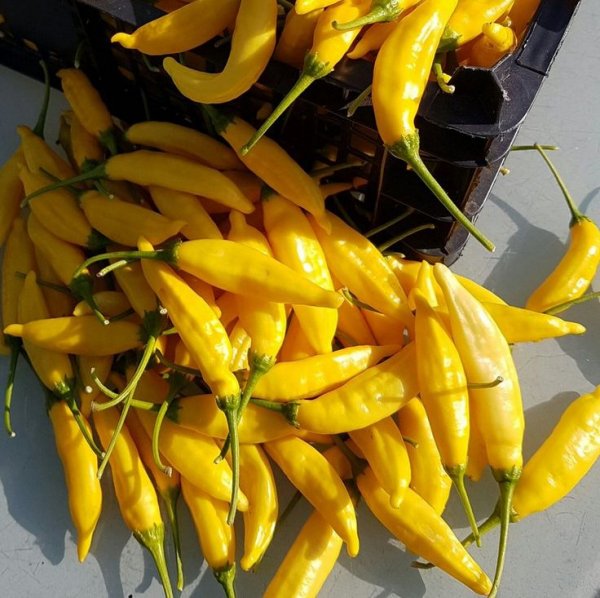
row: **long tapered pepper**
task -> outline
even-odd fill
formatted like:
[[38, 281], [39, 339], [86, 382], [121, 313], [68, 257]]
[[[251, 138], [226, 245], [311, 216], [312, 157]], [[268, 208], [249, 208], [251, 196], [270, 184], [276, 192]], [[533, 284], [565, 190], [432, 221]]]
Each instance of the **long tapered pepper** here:
[[372, 95], [373, 105], [378, 131], [384, 143], [392, 155], [404, 160], [457, 221], [490, 251], [495, 247], [461, 211], [437, 182], [422, 160], [419, 154], [419, 135], [414, 122], [423, 92], [428, 81], [430, 69], [444, 28], [457, 4], [457, 0], [430, 0], [421, 4], [402, 20], [386, 40], [379, 51], [374, 65]]
[[274, 51], [273, 58], [281, 62], [300, 69], [302, 68], [305, 55], [310, 48], [312, 44], [316, 23], [323, 9], [319, 8], [306, 13], [300, 14], [295, 7], [287, 13], [283, 28], [278, 38], [277, 44]]
[[[335, 290], [323, 250], [308, 220], [300, 208], [279, 195], [268, 195], [263, 202], [263, 223], [274, 254], [277, 259], [303, 275], [316, 284], [326, 289]], [[321, 354], [330, 352], [338, 321], [337, 309], [296, 305], [294, 311], [307, 338], [317, 353]]]
[[393, 535], [404, 543], [409, 550], [425, 558], [479, 594], [488, 594], [491, 588], [490, 580], [464, 548], [451, 529], [426, 501], [409, 488], [406, 492], [401, 508], [395, 509], [390, 505], [388, 494], [382, 489], [371, 469], [367, 467], [357, 478], [358, 487], [369, 508], [375, 516]]
[[369, 345], [361, 345], [342, 349], [322, 355], [317, 355], [294, 361], [277, 363], [258, 383], [254, 391], [255, 397], [276, 401], [292, 401], [311, 398], [332, 390], [399, 350], [398, 345], [377, 346]]
[[168, 57], [163, 60], [163, 67], [181, 93], [194, 101], [209, 104], [228, 102], [238, 97], [256, 83], [271, 58], [276, 42], [277, 8], [277, 0], [241, 0], [232, 36], [231, 48], [227, 63], [219, 74], [202, 73], [178, 63], [175, 59]]
[[551, 170], [560, 187], [571, 213], [570, 232], [571, 239], [566, 252], [560, 261], [549, 275], [533, 292], [529, 297], [526, 303], [526, 308], [537, 311], [546, 311], [557, 305], [573, 300], [582, 296], [589, 287], [600, 263], [600, 230], [594, 222], [580, 212], [557, 171], [545, 152], [536, 144], [538, 150]]
[[129, 302], [137, 315], [143, 318], [147, 313], [156, 311], [158, 304], [157, 298], [152, 289], [146, 280], [140, 262], [131, 262], [114, 271], [115, 278], [120, 288], [128, 298]]
[[194, 129], [173, 123], [157, 121], [144, 121], [130, 126], [125, 133], [125, 138], [130, 142], [136, 145], [160, 149], [170, 153], [182, 155], [199, 161], [208, 166], [221, 170], [243, 170], [244, 166], [236, 155], [234, 151], [212, 137]]
[[364, 15], [368, 12], [370, 5], [370, 0], [343, 0], [322, 12], [316, 23], [311, 50], [304, 57], [304, 65], [298, 80], [283, 99], [259, 128], [245, 144], [242, 149], [243, 154], [248, 153], [282, 114], [314, 81], [329, 74], [344, 56], [360, 32], [360, 28], [343, 31], [339, 31], [334, 28], [334, 23], [351, 21]]
[[44, 140], [34, 133], [32, 129], [23, 125], [17, 126], [17, 131], [21, 140], [21, 147], [27, 167], [30, 171], [37, 174], [43, 171], [59, 179], [67, 179], [75, 175], [75, 172], [68, 162], [54, 151]]
[[152, 20], [136, 29], [132, 33], [118, 32], [112, 36], [111, 41], [120, 44], [125, 48], [138, 50], [144, 54], [155, 55], [175, 54], [193, 49], [209, 41], [224, 31], [234, 20], [240, 4], [239, 0], [226, 0], [217, 2], [213, 0], [200, 0], [181, 7], [158, 18]]
[[242, 144], [256, 131], [252, 126], [238, 117], [231, 117], [218, 111], [211, 107], [204, 106], [205, 110], [209, 116], [218, 134], [222, 136], [235, 151], [247, 168], [263, 180], [267, 185], [286, 198], [315, 216], [319, 222], [326, 226], [327, 215], [325, 211], [324, 200], [318, 185], [289, 155], [279, 144], [268, 138], [263, 138], [254, 148], [252, 152], [244, 155], [240, 152]]
[[359, 553], [359, 540], [357, 530], [356, 513], [350, 496], [339, 475], [326, 458], [313, 447], [299, 438], [293, 437], [288, 437], [266, 443], [264, 447], [268, 454], [277, 464], [292, 483], [306, 498], [333, 528], [344, 541], [349, 555], [353, 557]]
[[500, 376], [503, 382], [493, 387], [470, 388], [470, 404], [472, 416], [482, 435], [486, 449], [488, 462], [500, 487], [500, 508], [502, 525], [496, 571], [491, 597], [497, 594], [504, 563], [513, 491], [522, 471], [522, 445], [524, 430], [524, 416], [518, 377], [509, 346], [498, 327], [482, 305], [455, 279], [449, 269], [441, 264], [435, 264], [434, 269], [436, 280], [441, 287], [449, 310], [452, 332], [468, 381], [474, 383], [488, 382]]
[[[164, 526], [156, 493], [133, 440], [128, 430], [124, 427], [118, 436], [115, 448], [112, 454], [111, 465], [112, 479], [119, 508], [125, 524], [132, 532], [137, 541], [149, 551], [155, 563], [167, 598], [173, 597], [164, 551]], [[115, 432], [119, 416], [115, 409], [94, 412], [93, 422], [104, 447], [108, 446]]]
[[418, 393], [416, 366], [416, 352], [413, 342], [406, 347], [382, 363], [369, 368], [340, 387], [311, 400], [299, 401], [297, 420], [302, 429], [324, 434], [346, 433], [350, 430], [363, 428], [393, 414]]

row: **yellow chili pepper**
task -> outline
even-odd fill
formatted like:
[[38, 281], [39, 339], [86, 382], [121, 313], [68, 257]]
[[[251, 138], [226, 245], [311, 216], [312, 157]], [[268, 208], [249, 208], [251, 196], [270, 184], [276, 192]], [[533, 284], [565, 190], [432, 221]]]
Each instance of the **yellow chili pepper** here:
[[338, 0], [297, 0], [294, 4], [294, 10], [300, 15], [306, 14], [315, 10], [325, 8], [332, 5], [340, 1]]
[[438, 262], [434, 267], [435, 278], [441, 287], [449, 310], [452, 334], [469, 383], [488, 383], [500, 376], [503, 382], [494, 386], [470, 388], [470, 405], [472, 417], [484, 440], [488, 462], [500, 487], [500, 508], [502, 524], [496, 573], [490, 596], [495, 596], [498, 590], [504, 562], [512, 497], [513, 491], [522, 471], [522, 443], [524, 431], [524, 417], [518, 378], [509, 346], [501, 332], [483, 306], [455, 280], [449, 269]]
[[77, 551], [80, 562], [84, 561], [89, 551], [94, 531], [100, 516], [102, 507], [102, 490], [97, 476], [98, 464], [97, 457], [83, 437], [73, 414], [65, 401], [50, 399], [48, 414], [52, 424], [57, 451], [63, 466], [68, 496], [70, 514], [77, 533]]
[[384, 314], [368, 309], [363, 309], [362, 313], [378, 344], [383, 345], [395, 344], [399, 345], [403, 343], [405, 327], [403, 323]]
[[[125, 132], [125, 138], [134, 145], [156, 148], [174, 154], [180, 155], [197, 160], [208, 166], [221, 170], [244, 170], [244, 166], [236, 155], [234, 151], [209, 135], [185, 126], [168, 122], [152, 121], [145, 121], [131, 125]], [[213, 13], [222, 13], [220, 8]], [[199, 3], [193, 2], [196, 7]], [[239, 0], [235, 0], [239, 4]]]
[[203, 556], [218, 581], [222, 586], [227, 598], [235, 598], [235, 593], [234, 585], [236, 568], [235, 563], [235, 534], [233, 526], [227, 524], [227, 503], [218, 500], [191, 484], [184, 476], [181, 485], [184, 499], [191, 514], [201, 546]]
[[115, 127], [111, 116], [98, 91], [83, 71], [75, 68], [66, 68], [58, 70], [57, 75], [60, 79], [63, 93], [76, 116], [89, 133], [98, 138], [111, 154], [115, 154], [117, 150]]
[[338, 350], [327, 354], [308, 357], [294, 361], [285, 362], [281, 361], [275, 365], [258, 383], [254, 391], [254, 396], [268, 400], [285, 402], [311, 398], [333, 390], [367, 369], [400, 350], [398, 345], [377, 346], [361, 345]]
[[179, 472], [175, 471], [169, 466], [168, 474], [159, 468], [154, 459], [150, 438], [146, 433], [134, 410], [128, 413], [126, 425], [142, 460], [153, 480], [158, 492], [162, 499], [170, 525], [175, 550], [177, 570], [177, 589], [182, 591], [184, 582], [177, 508], [181, 487], [181, 480]]
[[60, 156], [40, 137], [30, 128], [21, 124], [17, 129], [21, 142], [21, 149], [28, 169], [36, 175], [42, 171], [51, 175], [59, 179], [67, 179], [75, 175], [73, 168]]
[[[172, 598], [173, 594], [170, 583], [164, 551], [164, 526], [156, 493], [128, 429], [123, 427], [118, 436], [110, 463], [115, 493], [124, 522], [139, 543], [149, 551], [155, 563], [167, 598]], [[96, 430], [104, 447], [108, 446], [116, 430], [119, 417], [118, 412], [113, 409], [94, 412], [93, 419]]]
[[418, 387], [416, 369], [416, 356], [413, 342], [384, 362], [369, 368], [338, 388], [326, 393], [315, 399], [299, 401], [297, 420], [301, 428], [314, 432], [325, 434], [335, 434], [363, 428], [393, 414], [418, 393]]
[[[308, 220], [300, 208], [280, 195], [268, 195], [263, 202], [263, 224], [274, 254], [277, 259], [324, 289], [335, 290], [323, 250]], [[338, 321], [338, 309], [294, 305], [293, 309], [308, 340], [318, 354], [330, 353]]]
[[174, 58], [168, 57], [163, 60], [163, 67], [181, 93], [196, 102], [211, 104], [227, 102], [238, 97], [252, 87], [259, 78], [271, 57], [276, 44], [277, 0], [241, 0], [232, 36], [230, 52], [227, 63], [221, 72], [216, 74], [202, 73], [178, 63]]
[[156, 311], [158, 305], [157, 298], [152, 289], [145, 279], [141, 264], [140, 262], [131, 262], [122, 267], [114, 270], [114, 275], [120, 288], [127, 297], [134, 311], [142, 318], [148, 313]]
[[232, 324], [237, 320], [237, 298], [235, 294], [230, 292], [224, 292], [215, 300], [221, 314], [220, 319], [224, 327], [228, 330], [232, 328]]
[[472, 223], [460, 210], [430, 173], [419, 154], [419, 135], [414, 123], [421, 98], [428, 80], [431, 67], [444, 28], [456, 6], [458, 0], [428, 0], [415, 8], [411, 13], [401, 20], [379, 50], [374, 67], [372, 91], [373, 107], [379, 134], [390, 153], [408, 163], [412, 170], [425, 184], [456, 220], [490, 251], [495, 247]]
[[485, 467], [489, 464], [487, 459], [486, 448], [483, 436], [475, 422], [471, 421], [469, 438], [468, 455], [468, 460], [465, 473], [472, 481], [476, 482], [480, 480], [483, 474]]
[[[80, 198], [80, 203], [86, 217], [93, 227], [112, 241], [127, 246], [135, 247], [140, 236], [147, 238], [151, 244], [159, 244], [176, 235], [185, 225], [184, 220], [172, 220], [147, 208], [120, 200], [116, 198], [110, 199], [93, 189], [84, 193]], [[32, 206], [36, 202], [30, 202]]]
[[271, 188], [281, 195], [315, 216], [320, 224], [327, 227], [327, 219], [328, 215], [325, 210], [325, 203], [318, 185], [289, 155], [283, 148], [274, 141], [268, 138], [261, 139], [260, 143], [256, 145], [251, 153], [243, 154], [240, 149], [242, 145], [251, 135], [255, 134], [255, 129], [249, 124], [238, 117], [227, 116], [213, 108], [205, 106], [204, 109], [210, 118], [217, 133], [223, 137], [234, 150], [248, 169], [259, 177]]
[[477, 593], [485, 595], [490, 592], [491, 582], [455, 536], [451, 529], [426, 501], [409, 488], [406, 492], [401, 508], [395, 509], [390, 505], [389, 496], [380, 486], [371, 468], [366, 468], [357, 478], [358, 487], [369, 508], [381, 523], [412, 552], [423, 557]]
[[397, 416], [399, 430], [403, 437], [413, 442], [405, 442], [411, 469], [411, 480], [410, 487], [433, 508], [440, 517], [444, 510], [449, 497], [452, 485], [452, 481], [445, 469], [442, 462], [425, 408], [418, 398], [413, 398], [399, 411]]
[[309, 342], [306, 335], [301, 327], [297, 317], [292, 312], [283, 344], [278, 357], [278, 362], [291, 362], [304, 359], [315, 355], [315, 351], [313, 347]]
[[[336, 332], [336, 336], [339, 342], [345, 347], [360, 345], [376, 345], [377, 342], [365, 318], [362, 310], [356, 305], [345, 300], [338, 309], [338, 327]], [[335, 288], [339, 288], [343, 286], [335, 281]]]
[[380, 484], [390, 496], [390, 505], [395, 508], [400, 508], [407, 488], [411, 482], [411, 465], [403, 438], [398, 427], [391, 417], [387, 417], [359, 430], [349, 431], [350, 438], [354, 441], [369, 464]]
[[346, 54], [347, 58], [354, 59], [362, 58], [371, 52], [379, 50], [383, 43], [391, 33], [397, 24], [394, 20], [393, 22], [376, 23], [370, 26], [359, 39], [351, 51]]
[[447, 24], [439, 44], [438, 52], [446, 52], [452, 50], [469, 42], [481, 34], [483, 25], [494, 22], [504, 14], [509, 11], [515, 1], [513, 0], [464, 0], [459, 0]]
[[0, 204], [0, 247], [3, 246], [14, 219], [18, 216], [20, 203], [24, 196], [24, 190], [18, 173], [24, 164], [24, 158], [20, 147], [0, 168], [0, 197], [2, 197]]
[[185, 157], [166, 153], [147, 150], [139, 150], [113, 156], [106, 161], [87, 171], [76, 176], [47, 186], [28, 196], [28, 200], [52, 189], [88, 180], [105, 178], [118, 181], [122, 180], [146, 186], [153, 185], [165, 187], [198, 195], [212, 199], [229, 207], [248, 213], [254, 209], [253, 205], [230, 179], [217, 170]]
[[265, 443], [264, 447], [270, 457], [274, 460], [291, 482], [305, 497], [344, 541], [349, 555], [354, 558], [360, 551], [355, 509], [350, 496], [338, 473], [322, 454], [306, 442], [296, 437], [288, 437]]
[[324, 517], [318, 511], [314, 511], [303, 526], [266, 589], [263, 598], [287, 598], [291, 596], [298, 598], [316, 598], [339, 557], [343, 543], [342, 539]]
[[[93, 295], [95, 302], [102, 311], [108, 317], [118, 316], [131, 309], [129, 301], [124, 293], [120, 291], [99, 291]], [[85, 301], [81, 301], [72, 309], [72, 315], [76, 316], [91, 315], [93, 313], [90, 307]]]
[[322, 12], [323, 8], [319, 8], [300, 14], [295, 7], [290, 9], [286, 16], [285, 22], [282, 30], [280, 34], [274, 51], [273, 58], [278, 61], [300, 69], [302, 68], [305, 55], [311, 47], [317, 20]]
[[412, 325], [413, 317], [408, 306], [407, 297], [383, 255], [368, 239], [334, 215], [330, 213], [331, 233], [327, 233], [317, 226], [313, 228], [325, 254], [326, 259], [333, 276], [362, 302], [383, 313], [401, 321], [406, 325]]
[[205, 302], [209, 305], [214, 312], [218, 319], [221, 317], [221, 311], [216, 301], [214, 289], [211, 285], [185, 272], [181, 272], [180, 276], [196, 294], [203, 298]]
[[84, 171], [103, 161], [105, 157], [103, 148], [97, 138], [86, 130], [84, 126], [74, 112], [71, 112], [69, 116], [70, 124], [70, 144], [74, 163], [78, 168], [80, 172]]
[[243, 155], [248, 153], [274, 123], [287, 109], [314, 81], [331, 73], [337, 64], [344, 56], [360, 32], [360, 28], [343, 31], [339, 31], [334, 27], [334, 23], [351, 21], [365, 15], [369, 10], [371, 0], [343, 0], [325, 10], [320, 14], [315, 27], [312, 46], [304, 58], [304, 65], [298, 80], [283, 99], [259, 128], [246, 142], [241, 151]]
[[147, 23], [136, 29], [131, 33], [118, 32], [112, 36], [111, 41], [120, 44], [125, 48], [138, 50], [144, 54], [155, 55], [175, 54], [193, 49], [209, 41], [224, 31], [234, 20], [240, 4], [239, 0], [226, 0], [217, 2], [213, 0], [202, 0], [192, 2]]
[[[411, 294], [414, 300], [416, 309], [415, 340], [417, 351], [417, 366], [421, 400], [431, 427], [431, 432], [437, 446], [436, 453], [455, 486], [473, 532], [477, 535], [477, 525], [464, 483], [464, 479], [468, 458], [469, 431], [470, 427], [469, 396], [466, 376], [459, 353], [445, 324], [437, 314], [432, 304], [423, 293], [416, 291]], [[428, 449], [424, 448], [419, 454], [423, 453]], [[448, 497], [443, 502], [442, 511]]]
[[517, 39], [514, 30], [510, 27], [502, 25], [498, 23], [485, 23], [482, 27], [482, 35], [475, 39], [469, 53], [469, 65], [489, 68], [493, 66], [502, 58], [513, 50], [516, 46]]
[[571, 212], [570, 232], [571, 238], [569, 246], [563, 257], [550, 274], [534, 291], [527, 300], [526, 305], [527, 309], [543, 312], [581, 297], [589, 287], [600, 263], [600, 230], [594, 222], [579, 211], [558, 172], [542, 148], [535, 144], [538, 150], [546, 162], [559, 185]]

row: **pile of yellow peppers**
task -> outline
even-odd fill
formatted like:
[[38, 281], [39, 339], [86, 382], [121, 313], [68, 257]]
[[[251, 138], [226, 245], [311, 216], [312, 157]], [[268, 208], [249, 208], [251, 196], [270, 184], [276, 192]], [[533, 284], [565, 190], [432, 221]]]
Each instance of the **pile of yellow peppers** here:
[[[26, 360], [46, 391], [49, 417], [64, 470], [80, 561], [87, 557], [102, 508], [101, 476], [108, 465], [124, 523], [154, 558], [167, 598], [173, 594], [165, 557], [165, 532], [160, 501], [168, 516], [177, 562], [177, 589], [184, 588], [176, 505], [181, 493], [194, 522], [204, 558], [229, 597], [235, 595], [235, 566], [253, 570], [268, 549], [278, 521], [279, 507], [272, 466], [276, 465], [314, 509], [267, 587], [264, 596], [316, 597], [345, 544], [352, 558], [361, 552], [356, 507], [361, 499], [376, 518], [411, 551], [477, 593], [493, 596], [498, 592], [510, 523], [552, 506], [576, 485], [600, 455], [598, 390], [574, 400], [533, 458], [522, 464], [523, 410], [511, 344], [584, 333], [585, 327], [552, 314], [583, 298], [600, 260], [600, 230], [567, 197], [573, 216], [571, 245], [562, 262], [530, 298], [527, 309], [512, 306], [473, 281], [453, 274], [447, 267], [385, 254], [325, 206], [327, 196], [345, 186], [326, 182], [332, 170], [318, 165], [308, 174], [274, 141], [263, 136], [249, 153], [240, 148], [256, 130], [243, 120], [207, 106], [207, 114], [225, 143], [193, 129], [172, 123], [147, 121], [119, 128], [82, 70], [66, 68], [58, 73], [71, 110], [63, 115], [60, 155], [43, 138], [43, 118], [36, 127], [18, 126], [19, 148], [0, 171], [0, 240], [3, 246], [1, 306], [5, 353], [12, 357], [5, 404], [5, 428], [12, 435], [11, 405], [16, 360]], [[477, 482], [488, 465], [499, 485], [499, 499], [489, 518], [479, 526], [469, 503], [465, 477]], [[465, 548], [497, 524], [501, 529], [496, 572], [492, 581]], [[452, 486], [459, 495], [473, 534], [461, 542], [442, 517]], [[233, 524], [238, 510], [243, 515], [244, 538], [236, 542]]]

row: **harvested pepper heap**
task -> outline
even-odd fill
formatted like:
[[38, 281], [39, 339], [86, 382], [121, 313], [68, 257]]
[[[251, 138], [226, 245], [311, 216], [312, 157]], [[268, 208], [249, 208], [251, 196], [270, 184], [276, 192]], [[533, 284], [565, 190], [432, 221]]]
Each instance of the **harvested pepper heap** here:
[[[350, 557], [359, 556], [361, 523], [355, 512], [359, 501], [409, 550], [477, 593], [494, 597], [500, 585], [510, 522], [552, 506], [582, 478], [600, 454], [596, 435], [597, 390], [573, 402], [539, 452], [522, 468], [523, 417], [517, 369], [509, 345], [586, 332], [583, 326], [542, 311], [563, 309], [581, 297], [599, 264], [595, 254], [585, 259], [585, 288], [567, 289], [575, 276], [563, 261], [553, 279], [564, 293], [535, 303], [536, 311], [512, 306], [473, 281], [454, 275], [448, 268], [385, 253], [325, 205], [331, 188], [323, 172], [306, 173], [280, 146], [237, 116], [208, 105], [203, 108], [223, 142], [180, 124], [147, 121], [121, 131], [82, 71], [65, 68], [60, 74], [71, 109], [63, 120], [64, 158], [27, 129], [20, 126], [21, 147], [0, 172], [0, 194], [7, 199], [0, 214], [5, 247], [2, 268], [2, 310], [5, 345], [13, 354], [5, 411], [5, 430], [14, 435], [10, 412], [15, 356], [23, 354], [46, 391], [48, 411], [63, 466], [80, 561], [88, 555], [103, 501], [99, 479], [110, 464], [116, 497], [125, 524], [153, 556], [166, 596], [172, 596], [159, 500], [165, 503], [177, 561], [177, 589], [185, 587], [175, 505], [180, 491], [194, 522], [204, 558], [227, 596], [234, 596], [238, 542], [242, 570], [253, 570], [269, 549], [280, 511], [273, 462], [313, 509], [265, 592], [265, 596], [317, 596], [345, 544]], [[456, 1], [427, 0], [406, 14], [385, 2], [306, 2], [285, 22], [299, 27], [279, 54], [297, 57], [311, 27], [335, 29], [331, 15], [339, 15], [339, 29], [384, 19], [399, 21], [380, 51], [381, 66], [397, 51], [413, 52], [417, 32], [426, 30], [427, 60], [419, 57], [419, 98], [440, 38], [460, 43], [461, 14], [451, 17]], [[114, 40], [149, 53], [182, 51], [235, 23], [230, 60], [222, 73], [194, 75], [172, 61], [171, 66], [197, 92], [216, 94], [235, 78], [240, 93], [258, 77], [257, 70], [238, 80], [242, 61], [240, 37], [255, 27], [266, 33], [262, 43], [248, 46], [252, 56], [271, 57], [274, 2], [255, 15], [252, 0], [222, 2], [223, 18], [173, 36], [184, 16], [209, 6], [209, 0], [198, 0], [131, 35], [117, 35]], [[419, 101], [410, 106], [379, 65], [373, 92], [383, 140], [441, 195], [420, 163], [414, 118]], [[500, 497], [490, 517], [478, 528], [463, 478], [478, 480], [487, 464], [500, 486]], [[493, 582], [466, 548], [497, 524], [502, 530]], [[473, 534], [462, 544], [442, 516], [454, 483]], [[574, 241], [597, 247], [597, 229], [569, 201]], [[238, 510], [243, 516], [243, 539], [236, 540], [233, 524]], [[388, 99], [401, 98], [403, 109], [391, 114]], [[494, 20], [509, 8], [498, 1]], [[313, 10], [321, 17], [296, 21]], [[120, 152], [121, 139], [127, 139], [128, 151]], [[241, 151], [251, 136], [253, 149]]]

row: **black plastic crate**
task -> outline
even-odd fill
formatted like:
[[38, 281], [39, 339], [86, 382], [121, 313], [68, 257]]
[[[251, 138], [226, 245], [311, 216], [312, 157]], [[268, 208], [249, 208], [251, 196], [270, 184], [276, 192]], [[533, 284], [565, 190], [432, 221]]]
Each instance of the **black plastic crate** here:
[[[410, 216], [373, 238], [378, 244], [389, 241], [404, 230], [423, 224], [435, 223], [435, 229], [422, 231], [393, 247], [411, 256], [450, 263], [457, 259], [469, 236], [460, 228], [417, 177], [385, 150], [377, 133], [371, 108], [359, 108], [351, 119], [346, 116], [346, 105], [371, 82], [372, 62], [346, 59], [327, 77], [314, 83], [269, 132], [308, 169], [317, 161], [332, 164], [360, 159], [362, 165], [340, 175], [362, 177], [367, 183], [357, 191], [347, 192], [329, 207], [341, 212], [363, 232], [410, 210]], [[544, 0], [520, 46], [491, 69], [457, 67], [453, 73], [454, 95], [445, 94], [434, 84], [429, 85], [421, 103], [417, 123], [420, 132], [422, 156], [437, 179], [467, 216], [474, 221], [483, 206], [518, 131], [550, 69], [580, 0]], [[206, 125], [200, 107], [183, 97], [160, 67], [162, 57], [144, 57], [139, 53], [109, 42], [115, 31], [129, 31], [163, 13], [144, 0], [0, 0], [0, 13], [5, 19], [0, 25], [0, 62], [40, 79], [39, 59], [44, 57], [53, 72], [72, 63], [79, 46], [83, 68], [94, 81], [113, 114], [128, 124], [149, 118], [182, 122], [204, 129]], [[298, 72], [291, 67], [272, 61], [255, 87], [231, 106], [251, 122], [264, 102], [277, 103], [296, 80]], [[209, 43], [188, 54], [188, 58], [200, 59], [207, 70], [220, 70], [227, 59], [228, 45]]]

